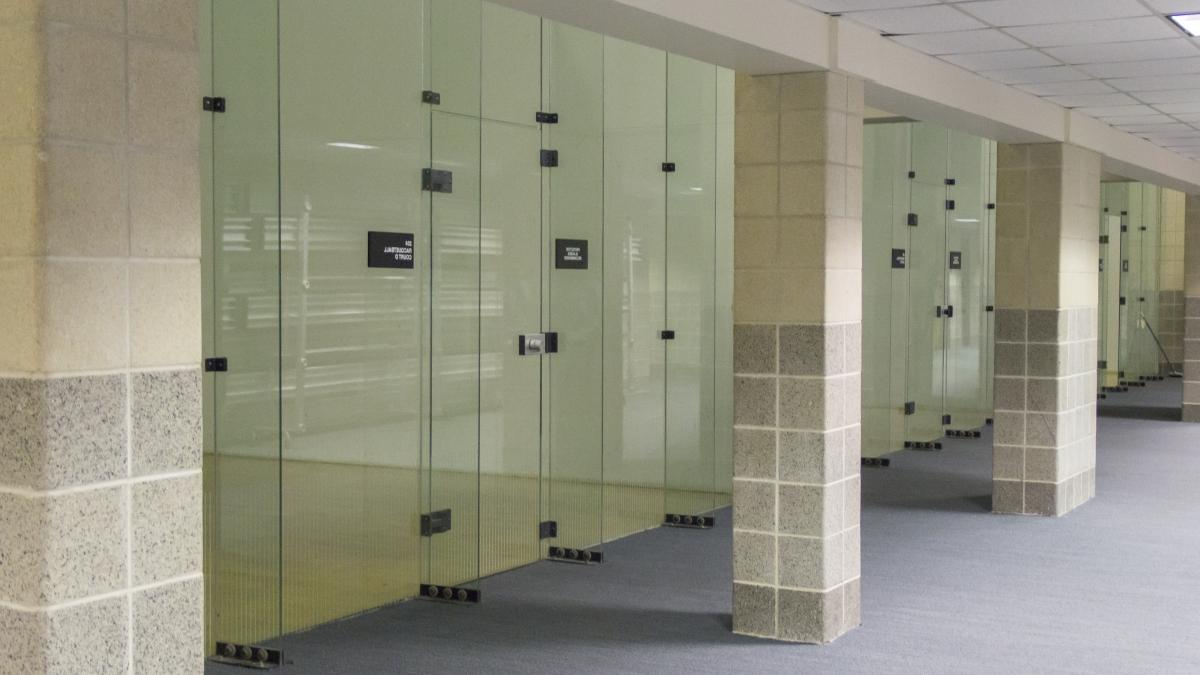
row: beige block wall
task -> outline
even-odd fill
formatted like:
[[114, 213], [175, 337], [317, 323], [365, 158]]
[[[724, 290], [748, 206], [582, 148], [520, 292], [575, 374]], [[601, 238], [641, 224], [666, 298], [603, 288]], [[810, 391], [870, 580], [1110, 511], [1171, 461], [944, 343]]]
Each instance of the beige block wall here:
[[197, 8], [194, 0], [19, 0], [0, 4], [0, 190], [6, 206], [0, 216], [0, 310], [6, 318], [0, 346], [0, 551], [19, 551], [19, 563], [0, 567], [0, 665], [18, 672], [106, 673], [111, 672], [182, 673], [203, 671], [201, 550], [199, 233]]

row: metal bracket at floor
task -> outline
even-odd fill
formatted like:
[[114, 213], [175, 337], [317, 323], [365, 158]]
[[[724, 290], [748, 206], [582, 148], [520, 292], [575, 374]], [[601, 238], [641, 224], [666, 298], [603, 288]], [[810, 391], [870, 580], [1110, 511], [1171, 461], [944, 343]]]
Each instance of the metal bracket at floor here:
[[959, 430], [947, 429], [945, 433], [947, 437], [960, 438], [981, 438], [981, 430]]
[[420, 584], [420, 596], [427, 599], [458, 603], [465, 603], [478, 604], [481, 599], [480, 591], [476, 589], [459, 587], [441, 586], [433, 584]]
[[707, 516], [678, 514], [671, 514], [669, 513], [665, 515], [663, 523], [665, 526], [695, 529], [711, 529], [715, 524], [715, 518], [711, 516]]
[[920, 450], [941, 450], [943, 445], [939, 442], [923, 442], [905, 441], [904, 445], [905, 449]]
[[603, 560], [603, 553], [599, 551], [594, 551], [583, 549], [575, 549], [555, 546], [551, 546], [548, 551], [548, 560], [559, 562], [566, 562], [580, 564], [600, 564]]
[[217, 641], [215, 655], [207, 659], [211, 661], [228, 665], [264, 670], [277, 668], [283, 664], [283, 650], [251, 645], [243, 645], [227, 642]]

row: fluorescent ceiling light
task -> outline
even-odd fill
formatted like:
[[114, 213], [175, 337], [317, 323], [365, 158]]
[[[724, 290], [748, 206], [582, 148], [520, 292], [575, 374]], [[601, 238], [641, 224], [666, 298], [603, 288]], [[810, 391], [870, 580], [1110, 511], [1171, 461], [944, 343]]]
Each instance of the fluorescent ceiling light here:
[[1187, 14], [1181, 14], [1169, 15], [1168, 18], [1189, 35], [1193, 37], [1200, 37], [1200, 13], [1191, 13]]
[[331, 142], [325, 144], [330, 147], [360, 150], [373, 150], [378, 149], [378, 146], [346, 142]]

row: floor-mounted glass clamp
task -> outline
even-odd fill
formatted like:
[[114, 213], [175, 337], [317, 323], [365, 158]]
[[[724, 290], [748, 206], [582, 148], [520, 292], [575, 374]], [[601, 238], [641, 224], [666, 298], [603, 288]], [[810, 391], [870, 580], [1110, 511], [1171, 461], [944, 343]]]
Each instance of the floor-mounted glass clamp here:
[[904, 446], [906, 449], [919, 450], [941, 450], [943, 445], [939, 442], [921, 442], [905, 441]]
[[957, 430], [949, 429], [945, 432], [947, 437], [962, 438], [981, 438], [981, 430]]
[[479, 603], [481, 599], [480, 591], [476, 589], [459, 587], [443, 586], [432, 584], [420, 584], [420, 591], [421, 597], [432, 600], [460, 603]]
[[209, 658], [210, 661], [230, 665], [264, 670], [277, 668], [283, 664], [283, 655], [282, 650], [252, 645], [242, 645], [229, 642], [217, 641], [215, 654]]
[[602, 552], [583, 549], [579, 549], [551, 546], [548, 551], [548, 559], [557, 562], [568, 562], [580, 564], [597, 564], [602, 562], [603, 558]]
[[676, 527], [698, 529], [705, 529], [712, 528], [715, 524], [715, 518], [711, 516], [707, 516], [678, 514], [671, 514], [669, 513], [665, 515], [663, 524], [667, 526]]

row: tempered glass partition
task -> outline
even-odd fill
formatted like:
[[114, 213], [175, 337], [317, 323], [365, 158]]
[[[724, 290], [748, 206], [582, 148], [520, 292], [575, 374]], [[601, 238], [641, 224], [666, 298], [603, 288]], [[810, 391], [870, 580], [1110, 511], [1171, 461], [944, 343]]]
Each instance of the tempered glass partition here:
[[668, 508], [698, 514], [728, 501], [732, 459], [731, 345], [733, 80], [730, 72], [476, 0], [329, 3], [312, 0], [210, 0], [205, 25], [214, 93], [227, 97], [228, 109], [207, 119], [205, 356], [228, 357], [229, 371], [206, 376], [205, 509], [208, 641], [257, 642], [417, 595], [422, 585], [480, 591], [482, 577], [544, 558], [550, 547], [597, 551], [603, 542], [659, 524]]

